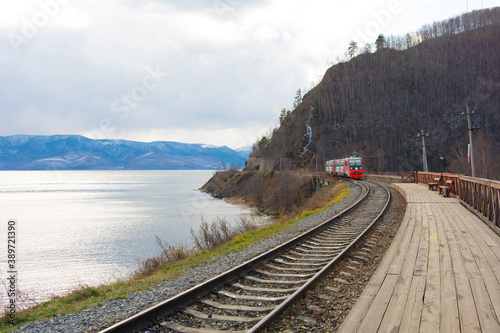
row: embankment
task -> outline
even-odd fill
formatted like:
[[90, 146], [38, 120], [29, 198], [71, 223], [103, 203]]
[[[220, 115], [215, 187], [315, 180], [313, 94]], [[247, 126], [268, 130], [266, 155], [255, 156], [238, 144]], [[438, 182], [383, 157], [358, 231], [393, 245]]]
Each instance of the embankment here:
[[241, 171], [230, 170], [218, 172], [200, 189], [206, 192], [217, 198], [225, 198], [235, 202], [242, 203], [256, 208], [261, 212], [270, 215], [282, 216], [288, 214], [298, 209], [313, 196], [314, 192], [311, 176], [303, 173], [284, 171], [286, 172]]

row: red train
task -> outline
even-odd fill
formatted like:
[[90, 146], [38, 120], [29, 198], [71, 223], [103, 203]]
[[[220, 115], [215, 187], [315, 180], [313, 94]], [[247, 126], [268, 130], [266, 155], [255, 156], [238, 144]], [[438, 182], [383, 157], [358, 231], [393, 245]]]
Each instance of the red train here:
[[325, 166], [326, 173], [331, 174], [338, 175], [355, 179], [361, 179], [363, 176], [363, 162], [362, 158], [358, 157], [352, 157], [348, 158], [333, 160], [326, 161]]

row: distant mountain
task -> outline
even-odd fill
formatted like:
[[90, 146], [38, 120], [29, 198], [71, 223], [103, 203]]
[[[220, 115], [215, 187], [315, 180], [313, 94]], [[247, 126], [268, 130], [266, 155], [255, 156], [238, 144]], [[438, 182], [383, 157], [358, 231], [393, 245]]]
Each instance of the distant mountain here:
[[30, 135], [16, 135], [4, 137], [0, 136], [0, 170], [117, 170], [121, 169], [138, 170], [187, 170], [228, 168], [233, 165], [239, 168], [243, 167], [252, 149], [245, 149], [236, 151], [224, 146], [219, 147], [201, 144], [189, 144], [161, 141], [147, 143], [123, 140], [94, 140], [81, 136], [73, 135], [36, 136]]
[[245, 147], [239, 148], [235, 150], [238, 156], [239, 156], [245, 159], [245, 161], [247, 161], [249, 156], [252, 152], [253, 151], [253, 147], [252, 146], [249, 146]]

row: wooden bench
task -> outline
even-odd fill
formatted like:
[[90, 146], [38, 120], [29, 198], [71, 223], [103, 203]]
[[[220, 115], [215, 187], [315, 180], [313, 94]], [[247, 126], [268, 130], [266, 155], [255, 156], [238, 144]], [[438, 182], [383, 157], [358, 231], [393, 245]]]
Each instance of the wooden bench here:
[[448, 180], [447, 182], [446, 180], [446, 186], [439, 186], [438, 191], [439, 194], [443, 194], [443, 197], [449, 197], [449, 191], [451, 187], [453, 182], [452, 180]]
[[438, 185], [440, 182], [440, 178], [436, 178], [435, 177], [434, 182], [428, 183], [428, 189], [434, 191], [436, 191], [438, 187]]

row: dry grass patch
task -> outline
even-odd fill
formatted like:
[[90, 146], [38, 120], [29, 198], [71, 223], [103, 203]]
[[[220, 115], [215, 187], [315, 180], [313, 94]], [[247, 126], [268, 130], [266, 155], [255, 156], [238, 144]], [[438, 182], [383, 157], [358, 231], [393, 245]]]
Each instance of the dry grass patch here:
[[327, 186], [320, 191], [314, 193], [301, 207], [298, 207], [289, 213], [284, 214], [279, 217], [280, 223], [285, 223], [289, 221], [296, 221], [324, 210], [348, 197], [351, 191], [347, 189], [347, 185], [343, 183], [338, 183]]

